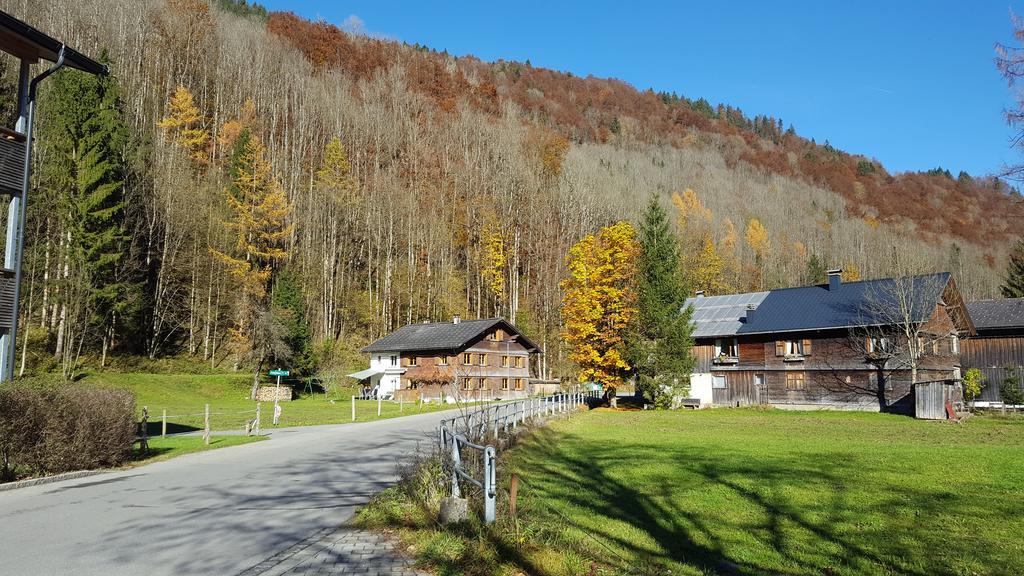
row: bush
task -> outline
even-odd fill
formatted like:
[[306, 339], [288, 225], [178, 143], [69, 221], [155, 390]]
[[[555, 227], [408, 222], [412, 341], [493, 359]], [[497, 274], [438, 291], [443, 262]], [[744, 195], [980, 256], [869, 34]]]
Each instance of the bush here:
[[32, 387], [21, 384], [0, 385], [0, 476], [6, 481], [22, 475], [40, 475], [120, 465], [130, 456], [136, 431], [134, 396], [129, 391], [75, 387]]
[[1020, 405], [1024, 404], [1024, 389], [1021, 388], [1021, 382], [1017, 367], [1011, 366], [1006, 366], [1007, 372], [1005, 377], [1000, 387], [1000, 394], [1004, 403], [1014, 405]]
[[980, 395], [985, 384], [985, 377], [981, 370], [976, 368], [972, 368], [967, 370], [963, 378], [963, 392], [966, 401], [973, 401]]

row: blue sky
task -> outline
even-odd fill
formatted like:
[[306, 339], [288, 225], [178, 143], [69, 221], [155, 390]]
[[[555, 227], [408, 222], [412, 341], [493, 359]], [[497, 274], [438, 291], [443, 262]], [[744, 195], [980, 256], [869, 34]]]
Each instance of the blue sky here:
[[737, 106], [750, 116], [767, 113], [795, 126], [799, 134], [878, 159], [892, 171], [923, 170], [939, 166], [976, 175], [999, 171], [1003, 165], [1020, 159], [1007, 145], [1012, 132], [1003, 119], [1003, 110], [1013, 104], [1012, 93], [994, 67], [994, 42], [1012, 43], [1010, 8], [1024, 14], [1024, 3], [987, 0], [964, 1], [848, 2], [797, 1], [666, 2], [560, 2], [552, 0], [509, 3], [469, 1], [419, 2], [260, 0], [270, 10], [290, 10], [308, 18], [363, 27], [368, 33], [488, 60], [516, 60], [583, 75], [620, 78], [641, 89], [650, 87]]

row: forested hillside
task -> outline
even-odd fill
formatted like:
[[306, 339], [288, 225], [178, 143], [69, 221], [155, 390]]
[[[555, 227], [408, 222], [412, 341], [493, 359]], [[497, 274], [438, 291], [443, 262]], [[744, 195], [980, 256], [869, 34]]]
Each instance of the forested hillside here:
[[[844, 266], [849, 277], [886, 275], [893, 250], [916, 259], [922, 269], [949, 269], [969, 298], [994, 296], [1023, 209], [1015, 192], [997, 179], [945, 172], [891, 174], [878, 162], [806, 140], [777, 118], [745, 116], [740, 110], [694, 98], [637, 90], [621, 81], [580, 77], [512, 62], [483, 62], [396, 42], [346, 34], [333, 26], [219, 0], [53, 0], [0, 0], [1, 8], [89, 54], [108, 57], [113, 77], [99, 82], [66, 72], [42, 86], [35, 188], [30, 205], [23, 311], [32, 335], [26, 371], [62, 367], [69, 376], [87, 359], [105, 363], [107, 354], [190, 355], [216, 366], [257, 366], [293, 352], [292, 365], [311, 370], [404, 323], [452, 316], [507, 316], [547, 350], [544, 370], [560, 374], [564, 356], [557, 334], [565, 252], [578, 238], [620, 218], [635, 219], [652, 193], [661, 197], [679, 229], [690, 287], [716, 293], [819, 281], [826, 266]], [[14, 62], [5, 61], [8, 90]]]

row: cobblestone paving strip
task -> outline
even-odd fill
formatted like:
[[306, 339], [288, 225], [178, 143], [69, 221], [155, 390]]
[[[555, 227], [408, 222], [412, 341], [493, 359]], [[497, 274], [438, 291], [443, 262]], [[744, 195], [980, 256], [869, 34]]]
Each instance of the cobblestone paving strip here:
[[329, 576], [340, 575], [383, 576], [429, 576], [425, 573], [415, 570], [409, 561], [395, 551], [394, 542], [385, 535], [348, 526], [322, 531], [265, 560], [241, 573], [237, 576]]

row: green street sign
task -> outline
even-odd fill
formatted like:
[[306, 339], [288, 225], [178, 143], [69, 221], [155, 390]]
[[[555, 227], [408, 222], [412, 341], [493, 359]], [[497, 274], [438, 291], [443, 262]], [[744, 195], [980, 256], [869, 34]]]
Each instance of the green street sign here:
[[278, 369], [273, 369], [269, 371], [269, 375], [273, 377], [285, 377], [289, 376], [290, 372], [288, 370]]

